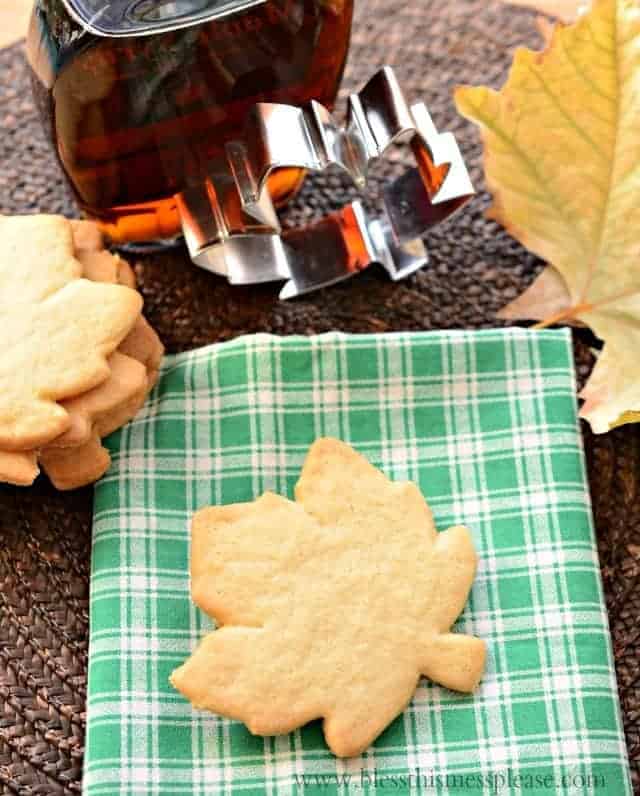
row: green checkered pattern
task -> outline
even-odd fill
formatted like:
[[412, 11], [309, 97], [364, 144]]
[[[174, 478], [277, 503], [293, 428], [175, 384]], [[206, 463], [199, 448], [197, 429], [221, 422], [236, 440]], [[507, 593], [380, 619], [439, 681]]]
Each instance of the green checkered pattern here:
[[[160, 383], [135, 421], [109, 439], [114, 465], [95, 490], [90, 655], [85, 792], [91, 795], [366, 793], [631, 794], [577, 418], [570, 336], [562, 331], [515, 330], [283, 338], [252, 336], [167, 358]], [[268, 489], [290, 496], [311, 442], [324, 434], [346, 440], [393, 479], [414, 479], [428, 499], [440, 530], [459, 522], [470, 526], [481, 561], [471, 595], [456, 628], [488, 640], [487, 675], [474, 695], [457, 694], [422, 680], [409, 707], [359, 759], [337, 760], [324, 745], [320, 721], [284, 737], [254, 738], [241, 723], [197, 712], [168, 683], [168, 676], [189, 654], [212, 623], [189, 601], [188, 526], [193, 511], [203, 506], [252, 500]]]

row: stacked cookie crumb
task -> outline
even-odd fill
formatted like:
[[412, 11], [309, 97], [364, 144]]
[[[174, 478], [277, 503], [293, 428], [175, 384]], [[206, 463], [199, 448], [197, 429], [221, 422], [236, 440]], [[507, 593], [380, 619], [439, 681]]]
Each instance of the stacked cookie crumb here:
[[136, 415], [155, 383], [164, 349], [157, 335], [142, 315], [142, 299], [136, 288], [134, 272], [124, 260], [106, 250], [99, 228], [90, 222], [43, 215], [37, 216], [0, 217], [0, 319], [7, 342], [0, 352], [0, 481], [26, 486], [32, 484], [42, 468], [57, 489], [72, 489], [94, 482], [108, 470], [111, 458], [101, 439], [124, 425]]

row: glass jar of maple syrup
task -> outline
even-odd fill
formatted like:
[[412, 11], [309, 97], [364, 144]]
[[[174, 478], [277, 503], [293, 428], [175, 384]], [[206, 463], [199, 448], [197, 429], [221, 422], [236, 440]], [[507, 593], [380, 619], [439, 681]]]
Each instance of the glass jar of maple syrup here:
[[[336, 96], [349, 47], [353, 0], [55, 0], [36, 0], [27, 43], [37, 102], [60, 163], [86, 216], [97, 220], [114, 243], [137, 242], [171, 238], [181, 231], [174, 195], [202, 177], [228, 141], [241, 134], [246, 113], [258, 100], [301, 105], [314, 98], [331, 109]], [[289, 168], [272, 174], [270, 188], [275, 200], [281, 202], [294, 193], [305, 175]]]

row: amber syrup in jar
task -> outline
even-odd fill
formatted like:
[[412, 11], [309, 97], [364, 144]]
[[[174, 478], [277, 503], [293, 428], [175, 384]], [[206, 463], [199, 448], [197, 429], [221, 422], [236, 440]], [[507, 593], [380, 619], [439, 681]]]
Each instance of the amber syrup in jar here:
[[[194, 0], [172, 3], [138, 1], [138, 28], [130, 32], [126, 25], [114, 35], [96, 30], [74, 8], [71, 0], [37, 0], [27, 42], [37, 102], [61, 165], [84, 213], [98, 222], [114, 242], [143, 241], [172, 238], [181, 230], [174, 195], [207, 173], [207, 165], [222, 154], [225, 142], [241, 135], [247, 111], [258, 101], [279, 102], [302, 105], [314, 98], [329, 108], [333, 107], [348, 52], [353, 0], [236, 0], [250, 6], [219, 18], [214, 13], [219, 0], [199, 0], [200, 15], [188, 23], [162, 18], [162, 9], [194, 5]], [[305, 174], [289, 168], [272, 174], [270, 188], [276, 202], [282, 203], [296, 190]], [[164, 24], [144, 28], [144, 2], [156, 23], [160, 17]], [[124, 2], [106, 5], [113, 14]], [[72, 0], [92, 4], [98, 0]]]

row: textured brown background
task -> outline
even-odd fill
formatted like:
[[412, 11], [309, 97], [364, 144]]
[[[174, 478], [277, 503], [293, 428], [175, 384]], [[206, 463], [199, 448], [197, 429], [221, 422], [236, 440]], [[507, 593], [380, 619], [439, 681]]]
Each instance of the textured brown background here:
[[[88, 580], [92, 489], [58, 495], [43, 478], [31, 489], [0, 488], [0, 783], [3, 793], [36, 794], [76, 793], [80, 790], [86, 685]], [[183, 251], [138, 259], [136, 269], [146, 301], [146, 312], [171, 352], [250, 332], [311, 333], [335, 328], [347, 331], [371, 331], [496, 326], [495, 311], [530, 282], [540, 264], [482, 215], [489, 198], [482, 192], [470, 207], [430, 237], [431, 265], [402, 284], [392, 284], [376, 269], [342, 285], [286, 305], [277, 301], [277, 288], [231, 289], [224, 281], [190, 266]], [[450, 95], [456, 82], [502, 83], [515, 45], [539, 45], [532, 13], [485, 0], [358, 0], [351, 57], [342, 95], [358, 86], [383, 61], [394, 65], [411, 98], [425, 98], [440, 129], [450, 129], [457, 133], [477, 186], [483, 188], [477, 132], [456, 115]], [[640, 794], [640, 428], [636, 425], [595, 438], [585, 426], [584, 432], [600, 554], [634, 783]], [[0, 212], [76, 212], [42, 133], [30, 97], [27, 71], [19, 45], [0, 52]], [[341, 177], [327, 176], [309, 183], [287, 213], [288, 221], [296, 222], [342, 204], [350, 191]], [[576, 359], [581, 380], [589, 372], [591, 337], [583, 332], [575, 336]], [[379, 177], [396, 170], [401, 153], [393, 153], [392, 162], [377, 169]]]

